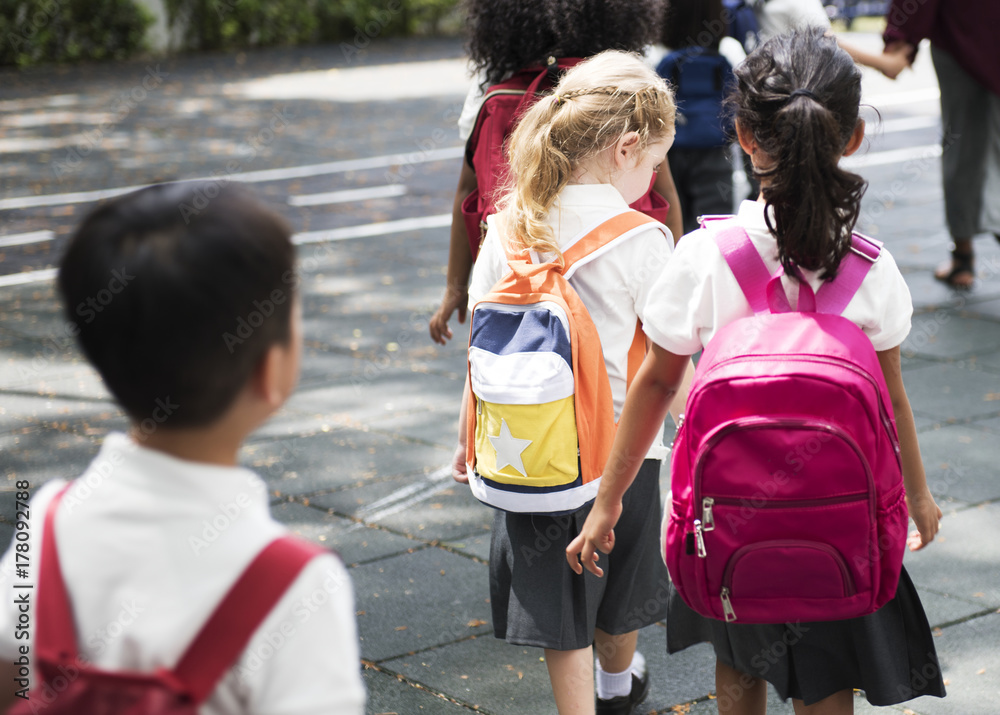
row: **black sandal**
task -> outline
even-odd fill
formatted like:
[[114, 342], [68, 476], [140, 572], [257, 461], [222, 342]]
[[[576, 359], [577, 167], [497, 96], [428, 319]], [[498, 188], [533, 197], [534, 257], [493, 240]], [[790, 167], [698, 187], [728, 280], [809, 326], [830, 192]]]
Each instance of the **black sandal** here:
[[[951, 250], [951, 263], [940, 268], [934, 272], [935, 279], [943, 282], [953, 289], [966, 290], [971, 288], [975, 279], [974, 262], [974, 255], [971, 251], [967, 252], [960, 252], [956, 250]], [[969, 275], [970, 280], [966, 282], [959, 280], [959, 277]]]

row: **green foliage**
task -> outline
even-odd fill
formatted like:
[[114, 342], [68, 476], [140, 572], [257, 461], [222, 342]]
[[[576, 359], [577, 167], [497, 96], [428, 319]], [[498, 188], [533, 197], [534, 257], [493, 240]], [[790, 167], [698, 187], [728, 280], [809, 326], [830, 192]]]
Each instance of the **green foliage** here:
[[26, 66], [40, 63], [90, 60], [123, 59], [142, 47], [146, 30], [153, 20], [149, 13], [132, 0], [0, 0], [0, 65]]
[[437, 31], [443, 18], [454, 10], [459, 0], [166, 0], [171, 22], [187, 28], [186, 44], [189, 49], [216, 50], [229, 50], [241, 48], [351, 40], [357, 38], [365, 45], [377, 37]]

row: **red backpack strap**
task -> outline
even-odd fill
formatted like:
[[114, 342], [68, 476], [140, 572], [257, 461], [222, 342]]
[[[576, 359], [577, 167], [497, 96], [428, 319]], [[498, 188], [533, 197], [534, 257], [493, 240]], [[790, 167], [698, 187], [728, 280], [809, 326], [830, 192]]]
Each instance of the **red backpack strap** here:
[[257, 629], [294, 581], [308, 562], [318, 555], [330, 552], [300, 539], [290, 536], [283, 536], [276, 539], [263, 549], [231, 588], [181, 658], [173, 673], [197, 704], [204, 703], [224, 674], [236, 661]]
[[35, 648], [39, 658], [60, 662], [77, 659], [78, 647], [70, 601], [60, 567], [55, 536], [54, 521], [58, 506], [69, 487], [68, 485], [56, 494], [49, 503], [44, 518], [42, 542], [37, 590], [37, 624], [35, 638]]

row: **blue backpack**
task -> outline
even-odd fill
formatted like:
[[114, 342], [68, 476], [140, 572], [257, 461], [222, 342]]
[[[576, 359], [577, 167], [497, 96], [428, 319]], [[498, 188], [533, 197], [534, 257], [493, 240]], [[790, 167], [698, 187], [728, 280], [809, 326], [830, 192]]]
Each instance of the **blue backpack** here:
[[[722, 0], [724, 16], [727, 23], [727, 31], [728, 35], [739, 41], [748, 54], [752, 52], [759, 43], [759, 25], [754, 8], [755, 3], [744, 0]], [[755, 0], [759, 2], [766, 2], [766, 0]]]
[[712, 148], [727, 145], [730, 141], [732, 126], [731, 120], [723, 116], [722, 103], [733, 81], [733, 71], [729, 61], [719, 54], [698, 46], [692, 46], [669, 53], [657, 66], [657, 72], [673, 85], [677, 107], [676, 132], [674, 146], [680, 148]]

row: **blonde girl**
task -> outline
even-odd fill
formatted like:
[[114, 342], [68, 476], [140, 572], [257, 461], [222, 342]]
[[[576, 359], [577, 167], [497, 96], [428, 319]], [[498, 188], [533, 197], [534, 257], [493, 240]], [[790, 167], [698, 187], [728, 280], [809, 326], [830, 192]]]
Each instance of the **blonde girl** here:
[[[659, 473], [665, 450], [657, 439], [640, 466], [634, 486], [625, 496], [623, 525], [618, 534], [618, 546], [603, 579], [571, 573], [563, 559], [564, 549], [579, 532], [590, 506], [562, 516], [494, 513], [490, 561], [490, 589], [495, 635], [511, 643], [543, 648], [559, 713], [606, 713], [630, 713], [649, 691], [644, 661], [634, 648], [638, 629], [665, 617], [667, 574], [658, 554], [657, 533], [660, 510]], [[569, 70], [550, 96], [539, 101], [523, 116], [509, 143], [512, 183], [501, 202], [501, 210], [488, 220], [488, 231], [470, 283], [470, 309], [507, 271], [505, 246], [535, 250], [543, 260], [560, 259], [560, 249], [572, 239], [622, 211], [647, 191], [673, 140], [675, 107], [665, 82], [634, 55], [607, 50]], [[617, 417], [625, 401], [628, 350], [655, 280], [670, 257], [672, 240], [664, 240], [665, 227], [655, 227], [611, 245], [611, 249], [579, 269], [570, 280], [596, 324], [606, 363]], [[456, 480], [465, 481], [464, 427], [454, 465]], [[594, 649], [597, 653], [596, 704], [594, 694]]]

